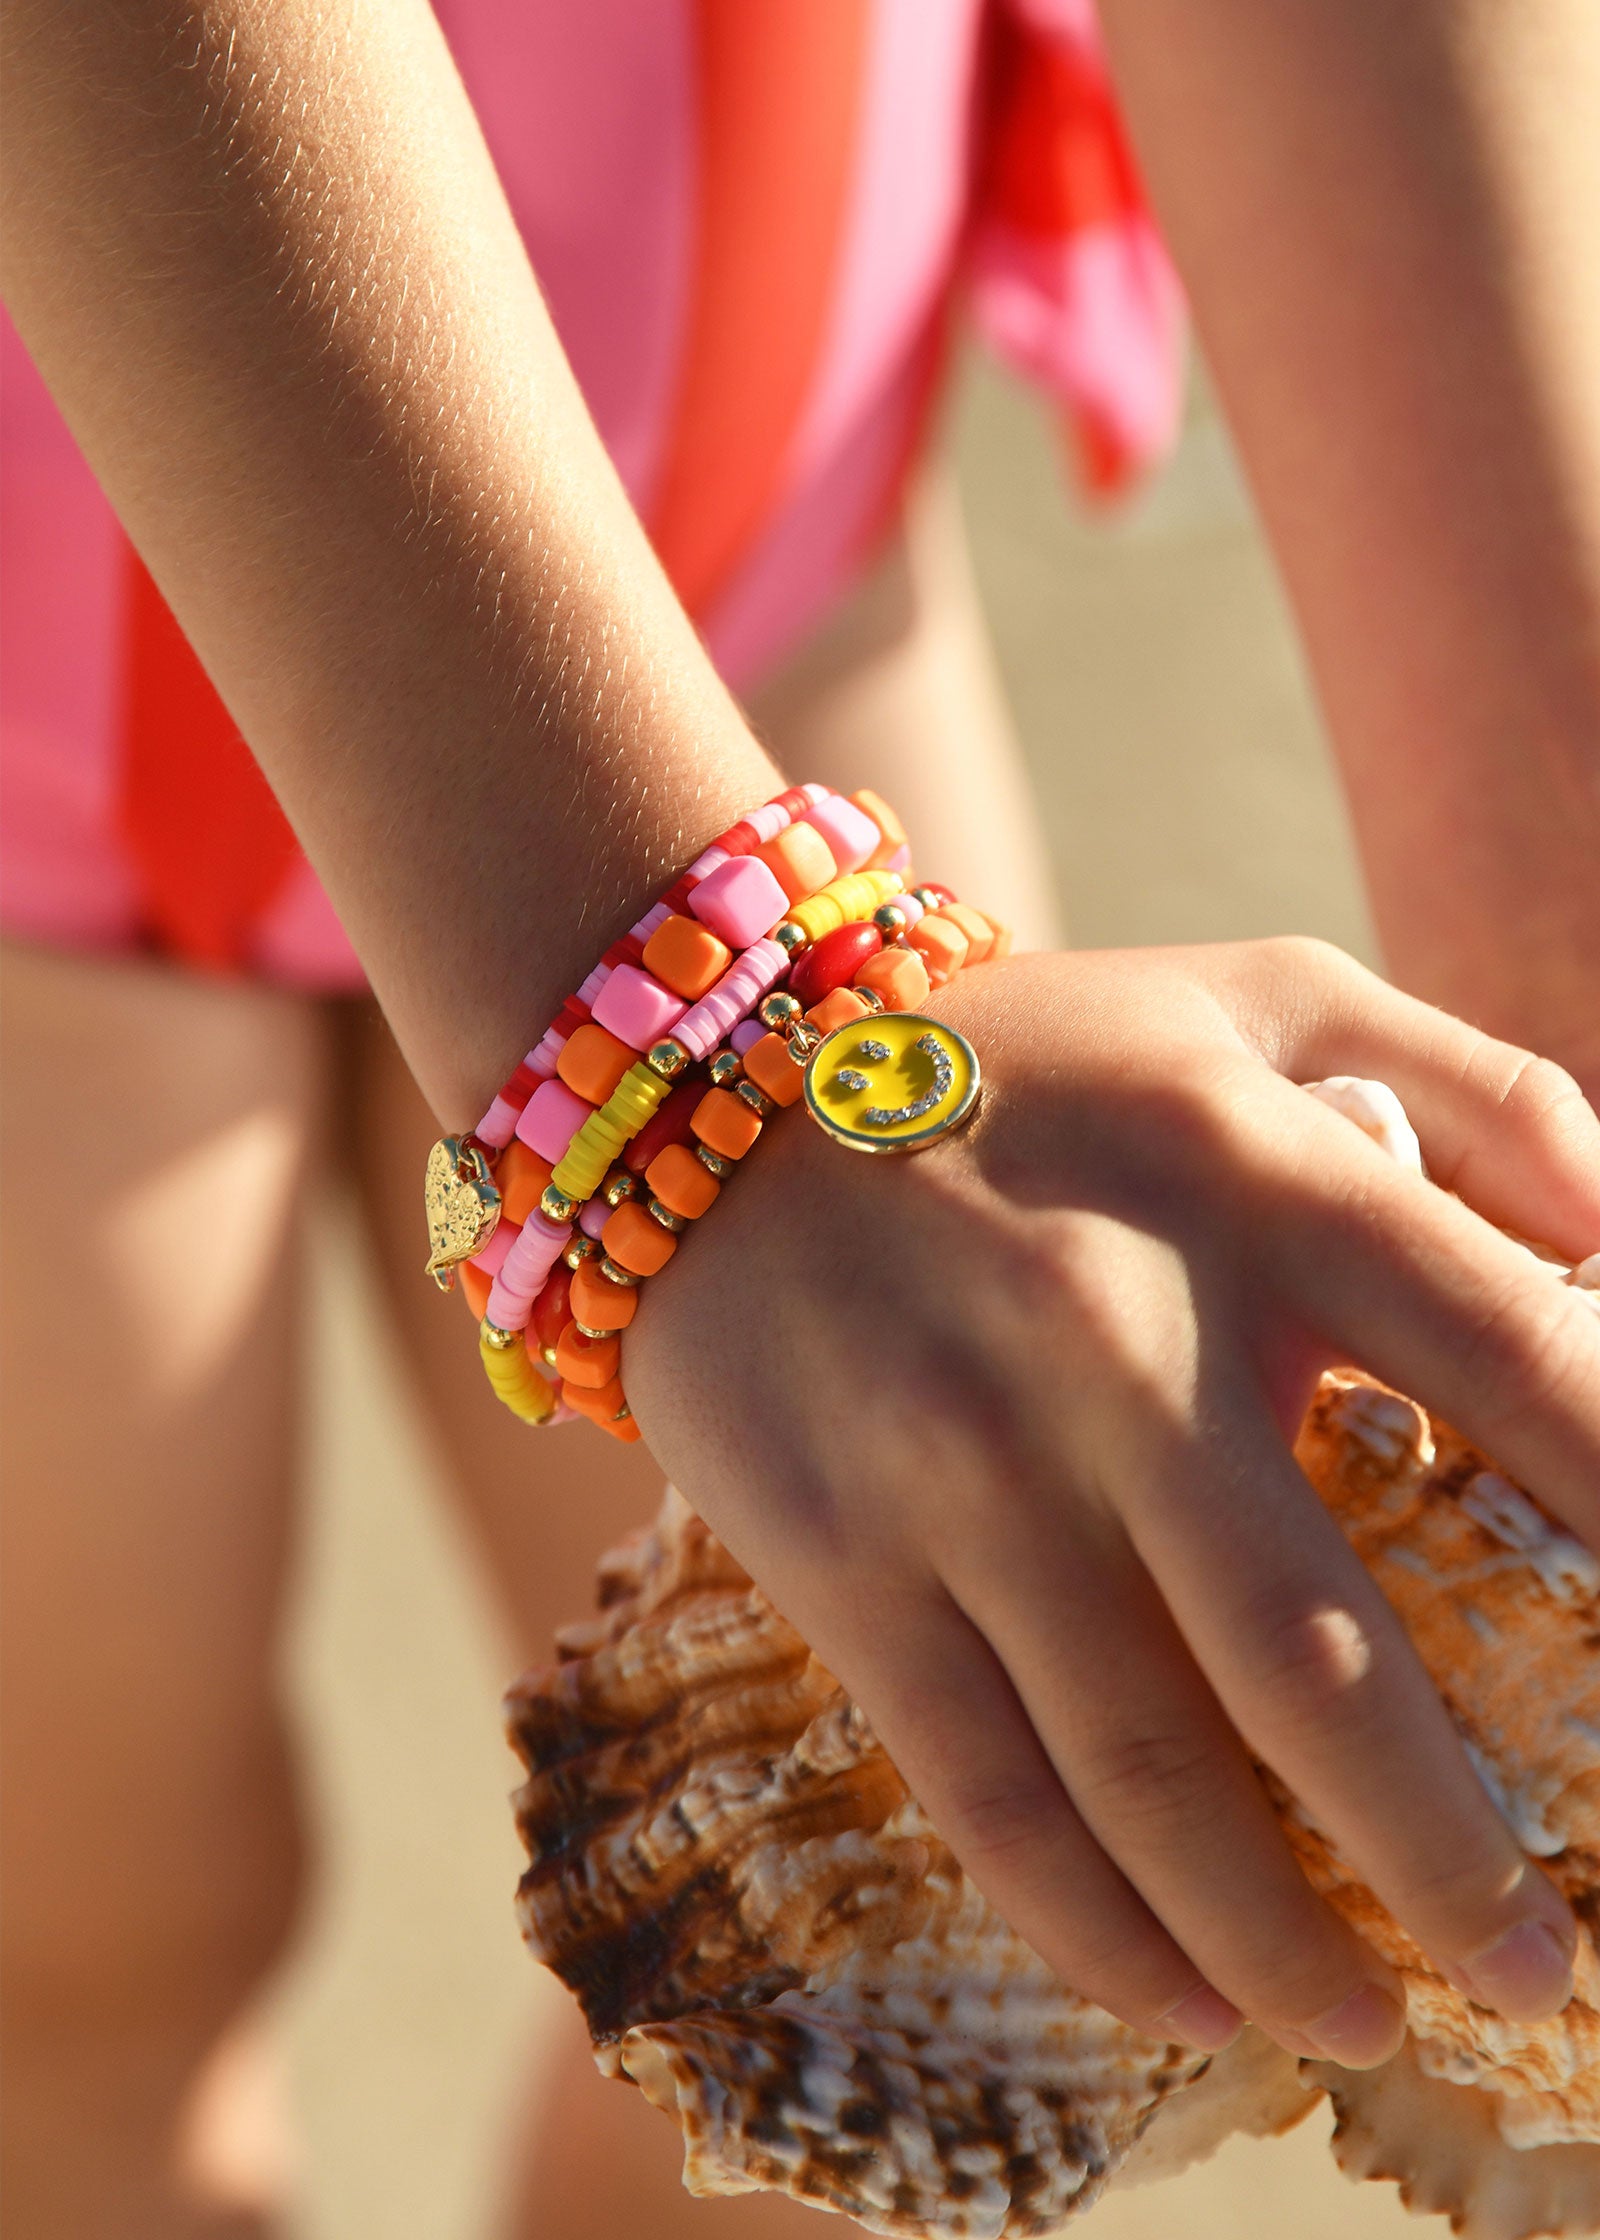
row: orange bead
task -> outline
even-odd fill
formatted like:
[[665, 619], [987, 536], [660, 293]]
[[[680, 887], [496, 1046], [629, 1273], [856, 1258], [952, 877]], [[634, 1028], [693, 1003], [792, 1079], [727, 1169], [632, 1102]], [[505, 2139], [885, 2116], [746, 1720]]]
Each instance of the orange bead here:
[[515, 1137], [500, 1155], [494, 1177], [502, 1197], [502, 1217], [521, 1225], [537, 1210], [543, 1191], [551, 1184], [552, 1166], [520, 1140]]
[[621, 1330], [631, 1323], [637, 1308], [637, 1292], [634, 1287], [617, 1285], [601, 1274], [595, 1261], [585, 1260], [572, 1273], [570, 1304], [573, 1317], [588, 1328], [609, 1332]]
[[630, 1415], [616, 1416], [598, 1421], [598, 1428], [620, 1442], [627, 1443], [637, 1443], [642, 1436], [637, 1421]]
[[786, 1040], [775, 1033], [768, 1033], [744, 1053], [743, 1063], [745, 1075], [776, 1104], [785, 1107], [792, 1105], [800, 1099], [803, 1087], [803, 1069], [790, 1057]]
[[620, 1341], [616, 1334], [597, 1339], [589, 1338], [570, 1322], [556, 1342], [554, 1366], [565, 1381], [584, 1388], [600, 1389], [616, 1376], [620, 1359]]
[[614, 1376], [597, 1388], [577, 1384], [569, 1380], [562, 1380], [561, 1398], [577, 1412], [603, 1424], [625, 1404], [625, 1395], [619, 1378]]
[[634, 1201], [624, 1201], [610, 1215], [600, 1236], [605, 1252], [620, 1266], [642, 1276], [654, 1275], [664, 1266], [677, 1248], [677, 1237], [650, 1216], [643, 1206]]
[[826, 1033], [866, 1016], [872, 1011], [872, 1006], [850, 987], [835, 989], [805, 1013], [806, 1019]]
[[907, 943], [923, 958], [932, 988], [942, 987], [964, 965], [968, 946], [966, 937], [959, 926], [941, 912], [928, 912], [907, 934]]
[[563, 1045], [557, 1059], [557, 1074], [569, 1088], [597, 1107], [606, 1103], [626, 1072], [637, 1061], [638, 1053], [597, 1023], [590, 1021], [580, 1024]]
[[812, 895], [838, 875], [838, 865], [825, 839], [813, 825], [795, 822], [753, 852], [772, 870], [790, 903]]
[[964, 966], [976, 965], [986, 960], [994, 948], [994, 933], [989, 921], [982, 913], [966, 904], [955, 902], [942, 906], [939, 915], [955, 924], [966, 937], [969, 946]]
[[669, 1210], [687, 1219], [698, 1219], [716, 1199], [722, 1185], [696, 1155], [684, 1145], [670, 1145], [661, 1151], [646, 1170], [646, 1182], [653, 1193]]
[[877, 868], [886, 864], [908, 840], [905, 828], [891, 807], [877, 794], [869, 789], [861, 789], [850, 797], [854, 805], [866, 813], [879, 828], [880, 842], [863, 868]]
[[1013, 931], [1008, 925], [987, 913], [983, 913], [990, 927], [993, 938], [993, 945], [989, 954], [990, 961], [1005, 957], [1011, 953], [1013, 945]]
[[732, 962], [732, 950], [707, 928], [692, 918], [674, 914], [665, 919], [645, 943], [642, 960], [645, 969], [666, 987], [693, 1003], [715, 986]]
[[476, 1321], [481, 1322], [486, 1312], [493, 1279], [469, 1263], [458, 1263], [456, 1271], [462, 1293]]
[[702, 1098], [693, 1120], [694, 1133], [711, 1151], [736, 1160], [743, 1157], [761, 1133], [761, 1120], [751, 1107], [731, 1092], [720, 1088], [711, 1088]]
[[863, 965], [855, 975], [854, 986], [872, 988], [881, 996], [889, 1009], [899, 1011], [917, 1011], [927, 999], [931, 985], [927, 968], [916, 950], [896, 946], [885, 948]]

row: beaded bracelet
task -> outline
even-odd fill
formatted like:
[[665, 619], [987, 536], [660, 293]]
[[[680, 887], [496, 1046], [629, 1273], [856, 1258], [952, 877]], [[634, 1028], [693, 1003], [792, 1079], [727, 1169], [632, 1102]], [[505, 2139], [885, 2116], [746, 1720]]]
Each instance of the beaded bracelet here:
[[[896, 890], [909, 854], [903, 829], [885, 802], [865, 790], [848, 801], [819, 784], [785, 790], [721, 835], [601, 960], [504, 1084], [474, 1132], [436, 1144], [428, 1164], [429, 1271], [445, 1289], [468, 1264], [489, 1283], [487, 1296], [473, 1305], [486, 1322], [485, 1361], [497, 1390], [531, 1420], [547, 1420], [554, 1409], [527, 1385], [512, 1345], [600, 1181], [634, 1140], [646, 1140], [671, 1103], [673, 1085], [695, 1059], [708, 1056], [788, 970], [789, 948], [764, 938], [773, 923], [819, 903], [824, 920], [858, 905], [863, 893]], [[522, 1219], [507, 1222], [503, 1180], [523, 1187], [536, 1174], [542, 1183], [534, 1205], [519, 1198]]]
[[[562, 1403], [622, 1439], [638, 1438], [621, 1380], [621, 1333], [634, 1319], [641, 1285], [671, 1259], [682, 1231], [706, 1212], [773, 1112], [808, 1097], [814, 1116], [840, 1140], [875, 1149], [905, 1149], [961, 1123], [977, 1098], [978, 1065], [964, 1039], [926, 1019], [896, 1020], [924, 1030], [916, 1046], [933, 1058], [930, 1089], [901, 1107], [867, 1106], [865, 1136], [811, 1099], [809, 1064], [818, 1049], [848, 1025], [890, 1012], [909, 1013], [966, 964], [1007, 953], [1010, 933], [984, 914], [958, 903], [947, 888], [924, 886], [880, 905], [871, 920], [832, 926], [798, 955], [786, 989], [765, 996], [755, 1022], [714, 1058], [690, 1127], [698, 1143], [666, 1143], [640, 1176], [620, 1169], [608, 1179], [602, 1199], [611, 1209], [599, 1229], [574, 1247], [574, 1264], [537, 1304], [535, 1333], [542, 1357], [561, 1379]], [[866, 1076], [838, 1062], [831, 1077], [851, 1101], [871, 1086]], [[880, 1039], [859, 1045], [873, 1063], [894, 1055]]]

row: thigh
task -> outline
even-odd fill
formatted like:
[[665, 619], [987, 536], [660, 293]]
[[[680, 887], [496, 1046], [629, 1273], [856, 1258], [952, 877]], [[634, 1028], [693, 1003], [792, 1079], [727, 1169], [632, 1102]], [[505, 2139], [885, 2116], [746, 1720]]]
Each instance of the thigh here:
[[294, 1436], [294, 1211], [323, 1093], [323, 1030], [309, 1005], [265, 992], [204, 982], [162, 969], [8, 947], [0, 956], [5, 1036], [0, 1138], [6, 1189], [0, 1322], [4, 1369], [3, 1679], [5, 1958], [16, 2132], [67, 2119], [73, 2086], [116, 2101], [101, 2111], [111, 2131], [149, 2121], [276, 1948], [293, 1894], [295, 1833], [274, 1686], [275, 1628], [284, 1585]]

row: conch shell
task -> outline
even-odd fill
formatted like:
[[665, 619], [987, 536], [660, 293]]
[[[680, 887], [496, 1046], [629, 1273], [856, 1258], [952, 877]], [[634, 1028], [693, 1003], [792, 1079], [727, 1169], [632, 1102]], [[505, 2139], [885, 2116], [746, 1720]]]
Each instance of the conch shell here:
[[[1145, 2037], [1063, 1986], [968, 1881], [886, 1757], [865, 1716], [673, 1489], [654, 1525], [602, 1561], [600, 1618], [563, 1633], [560, 1666], [520, 1681], [508, 1700], [509, 1735], [530, 1774], [515, 1803], [530, 1860], [518, 1908], [528, 1942], [581, 1999], [602, 2070], [633, 2081], [682, 2128], [688, 2189], [703, 2196], [776, 2188], [884, 2233], [1012, 2240], [1055, 2232], [1114, 2180], [1165, 2174], [1212, 2151], [1230, 2132], [1287, 2129], [1326, 2092], [1338, 2113], [1334, 2152], [1351, 2177], [1395, 2177], [1409, 2206], [1446, 2212], [1470, 2240], [1600, 2232], [1600, 1563], [1467, 1443], [1416, 1405], [1353, 1371], [1324, 1378], [1296, 1447], [1301, 1464], [1404, 1620], [1491, 1791], [1583, 1922], [1575, 1999], [1552, 2022], [1515, 2026], [1475, 2005], [1440, 1977], [1292, 1796], [1264, 1776], [1305, 1872], [1401, 1972], [1408, 1993], [1409, 2039], [1394, 2061], [1371, 2073], [1294, 2060], [1252, 2029], [1216, 2059]], [[1600, 1260], [1555, 1273], [1600, 1297]], [[1393, 1125], [1379, 1098], [1350, 1115]]]

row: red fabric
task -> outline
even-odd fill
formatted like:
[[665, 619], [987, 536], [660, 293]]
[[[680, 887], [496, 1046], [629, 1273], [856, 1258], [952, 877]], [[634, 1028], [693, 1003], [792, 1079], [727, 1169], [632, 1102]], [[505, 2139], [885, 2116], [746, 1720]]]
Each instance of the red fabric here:
[[158, 945], [197, 965], [228, 971], [248, 964], [253, 928], [287, 876], [298, 850], [294, 835], [232, 719], [147, 570], [129, 543], [125, 549], [123, 740], [119, 818], [137, 869], [149, 934]]

